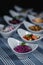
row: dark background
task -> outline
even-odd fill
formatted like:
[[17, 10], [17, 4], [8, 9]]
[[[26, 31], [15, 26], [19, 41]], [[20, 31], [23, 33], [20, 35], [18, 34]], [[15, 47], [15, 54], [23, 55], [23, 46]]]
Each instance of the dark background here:
[[13, 9], [14, 5], [18, 5], [24, 8], [34, 8], [34, 10], [38, 12], [43, 11], [43, 0], [1, 0], [0, 3], [0, 16], [3, 16], [4, 14], [8, 14], [8, 11], [11, 9]]

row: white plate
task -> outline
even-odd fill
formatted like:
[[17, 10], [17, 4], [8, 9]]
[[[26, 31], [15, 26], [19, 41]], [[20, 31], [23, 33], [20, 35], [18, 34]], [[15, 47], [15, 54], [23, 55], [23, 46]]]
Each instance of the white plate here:
[[27, 10], [26, 13], [22, 12], [19, 13], [14, 11], [15, 10], [10, 10], [9, 13], [10, 13], [12, 17], [18, 16], [22, 16], [26, 17], [27, 15]]
[[[26, 21], [23, 21], [23, 23], [27, 30], [34, 33], [42, 33], [43, 31], [43, 30], [37, 31], [33, 31], [30, 29], [28, 28], [31, 26], [35, 26], [35, 24], [30, 23]], [[39, 27], [42, 27], [43, 28], [42, 26]]]
[[[24, 16], [20, 13], [18, 13], [13, 10], [10, 10], [9, 13], [10, 13], [12, 17], [15, 17]], [[25, 17], [20, 17], [22, 18], [16, 18], [21, 21], [24, 19], [24, 18]]]
[[39, 12], [39, 17], [43, 18], [43, 12], [41, 12], [40, 14]]
[[33, 35], [40, 36], [40, 38], [36, 40], [29, 41], [23, 38], [23, 36], [28, 34], [32, 34], [32, 33], [20, 28], [20, 29], [17, 30], [18, 33], [21, 38], [22, 39], [26, 42], [33, 43], [38, 41], [43, 38], [42, 37], [40, 34], [35, 34]]
[[20, 7], [16, 5], [15, 4], [14, 9], [18, 11], [18, 12], [22, 11], [23, 8]]
[[34, 44], [24, 43], [27, 45], [31, 47], [32, 49], [32, 51], [24, 53], [20, 53], [15, 51], [14, 48], [19, 45], [21, 45], [22, 41], [20, 41], [16, 39], [12, 38], [8, 38], [8, 43], [10, 47], [15, 54], [16, 55], [21, 58], [23, 59], [24, 56], [24, 58], [28, 56], [28, 54], [36, 50], [38, 46], [38, 44]]
[[21, 11], [20, 14], [25, 17], [29, 16], [28, 15], [28, 13], [32, 13], [32, 10], [34, 9], [27, 9], [25, 12]]
[[33, 21], [33, 19], [37, 18], [36, 17], [32, 15], [28, 15], [28, 17], [32, 23], [42, 26], [43, 26], [43, 23], [38, 23]]
[[3, 17], [7, 24], [12, 25], [8, 22], [14, 19], [13, 18], [9, 16], [5, 15]]
[[8, 21], [12, 21], [13, 19], [13, 18], [6, 15], [4, 16], [3, 17], [7, 24], [17, 27], [19, 27], [22, 23], [22, 22], [19, 24], [12, 24]]
[[37, 14], [37, 12], [33, 11], [33, 8], [29, 9], [27, 9], [26, 13], [36, 16]]
[[[16, 5], [15, 4], [14, 9], [18, 11], [19, 12], [21, 12], [25, 9], [20, 7]], [[34, 11], [33, 10], [33, 8], [29, 9], [27, 9], [27, 13], [30, 12]]]
[[3, 32], [1, 29], [0, 33], [4, 38], [8, 38], [9, 37], [19, 28], [20, 24], [18, 26], [14, 27], [14, 29], [8, 32]]
[[32, 11], [31, 10], [30, 14], [36, 16], [38, 14], [36, 12]]
[[[15, 5], [14, 8], [16, 10], [19, 12], [21, 12], [25, 9]], [[33, 8], [29, 9], [27, 9], [27, 12], [32, 12], [33, 10]]]
[[18, 16], [21, 15], [13, 10], [10, 10], [9, 13], [10, 13], [12, 17]]
[[33, 8], [29, 9], [27, 9], [27, 13], [34, 11], [33, 10]]
[[2, 24], [0, 24], [0, 29], [1, 31], [4, 27], [4, 25]]

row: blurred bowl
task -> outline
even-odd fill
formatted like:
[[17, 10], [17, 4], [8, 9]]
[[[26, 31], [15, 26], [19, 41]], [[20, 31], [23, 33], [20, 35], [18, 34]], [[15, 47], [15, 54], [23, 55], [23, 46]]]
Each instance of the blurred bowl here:
[[23, 23], [27, 30], [33, 33], [40, 34], [41, 35], [43, 31], [43, 27], [42, 26], [38, 26], [41, 27], [42, 29], [38, 31], [34, 31], [28, 28], [36, 25], [31, 23], [30, 23], [27, 21], [23, 21]]
[[[38, 23], [34, 21], [32, 21], [36, 18], [39, 18], [32, 15], [28, 15], [28, 17], [32, 23], [37, 24], [35, 25], [43, 26], [43, 23]], [[40, 18], [41, 18], [41, 17], [40, 16]]]
[[24, 42], [17, 40], [13, 38], [8, 38], [8, 43], [10, 47], [14, 53], [16, 56], [17, 54], [17, 58], [18, 57], [21, 59], [26, 59], [28, 57], [29, 53], [30, 53], [36, 50], [38, 46], [38, 44], [32, 44], [26, 43], [24, 44], [28, 46], [31, 47], [32, 50], [28, 52], [22, 53], [20, 53], [14, 50], [14, 48], [18, 46], [18, 45], [22, 45], [20, 44]]
[[4, 27], [4, 25], [2, 24], [0, 24], [0, 29], [1, 31]]
[[[29, 32], [25, 30], [20, 28], [20, 29], [17, 30], [18, 33], [22, 40], [24, 40], [24, 41], [29, 43], [33, 43], [37, 42], [42, 39], [42, 36], [39, 34], [35, 34], [31, 32]], [[32, 34], [40, 38], [33, 40], [28, 40], [22, 37], [28, 34]]]

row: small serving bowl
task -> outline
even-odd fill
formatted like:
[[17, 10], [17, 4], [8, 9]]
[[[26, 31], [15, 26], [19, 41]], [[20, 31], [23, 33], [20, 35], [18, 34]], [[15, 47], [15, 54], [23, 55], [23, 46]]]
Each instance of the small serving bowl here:
[[[14, 20], [16, 19], [13, 19], [13, 18], [6, 15], [4, 16], [3, 17], [7, 24], [12, 25], [10, 26], [15, 26], [16, 27], [22, 24], [21, 20], [20, 23], [15, 23], [17, 24], [9, 23]], [[18, 19], [18, 21], [19, 21], [19, 20]]]
[[14, 9], [19, 12], [23, 10], [24, 9], [20, 7], [16, 5], [15, 4]]
[[9, 12], [13, 18], [15, 18], [21, 21], [24, 20], [24, 15], [26, 14], [22, 13], [20, 13], [13, 11], [15, 10], [10, 10]]
[[6, 27], [0, 31], [0, 34], [5, 38], [7, 38], [11, 36], [14, 32], [15, 31], [16, 31], [18, 27], [10, 26], [8, 26]]
[[9, 13], [10, 13], [12, 17], [19, 16], [21, 16], [26, 17], [27, 15], [27, 11], [25, 12], [20, 12], [20, 13], [13, 11], [15, 10], [10, 10]]
[[8, 38], [8, 40], [7, 40], [9, 45], [11, 49], [14, 53], [16, 55], [17, 55], [18, 58], [22, 59], [26, 59], [28, 56], [28, 54], [36, 50], [38, 46], [38, 44], [32, 44], [26, 43], [24, 44], [28, 46], [31, 47], [32, 50], [28, 52], [22, 53], [20, 53], [14, 50], [14, 48], [18, 46], [19, 44], [20, 46], [22, 42], [23, 44], [23, 42], [13, 38]]
[[14, 19], [13, 18], [9, 16], [5, 15], [4, 14], [3, 18], [8, 25], [12, 25], [8, 22]]
[[40, 34], [42, 34], [43, 31], [43, 28], [42, 26], [40, 26], [42, 29], [42, 30], [36, 31], [34, 31], [28, 28], [31, 26], [35, 26], [35, 24], [30, 23], [27, 21], [23, 21], [23, 23], [27, 30], [33, 33]]
[[[36, 24], [37, 25], [43, 26], [43, 23], [37, 23], [37, 22], [33, 21], [35, 18], [37, 18], [37, 17], [34, 16], [33, 15], [28, 15], [28, 17], [32, 23]], [[39, 18], [39, 17], [38, 18]], [[41, 18], [41, 17], [40, 18]]]
[[2, 24], [0, 24], [0, 32], [4, 27], [4, 25]]
[[23, 38], [25, 35], [30, 34], [32, 33], [20, 28], [20, 29], [17, 30], [18, 33], [22, 40], [24, 40], [26, 42], [33, 43], [37, 42], [42, 39], [42, 36], [39, 34], [34, 34], [33, 32], [33, 36], [34, 35], [40, 38], [36, 39], [37, 40], [27, 40]]

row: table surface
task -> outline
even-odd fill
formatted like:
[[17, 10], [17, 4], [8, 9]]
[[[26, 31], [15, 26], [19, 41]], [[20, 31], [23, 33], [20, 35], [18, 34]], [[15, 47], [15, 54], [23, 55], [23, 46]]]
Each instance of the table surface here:
[[[7, 42], [7, 39], [3, 38], [0, 34], [0, 65], [43, 65], [43, 39], [36, 43], [40, 46], [35, 50], [35, 51], [29, 54], [28, 58], [24, 59], [22, 59], [22, 60], [18, 58], [10, 48]], [[21, 40], [21, 39], [18, 34], [16, 30], [15, 32], [10, 36], [19, 40]], [[21, 24], [20, 28], [26, 29], [23, 24], [22, 26]]]

